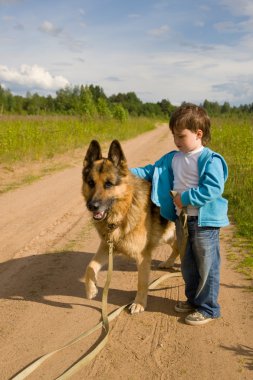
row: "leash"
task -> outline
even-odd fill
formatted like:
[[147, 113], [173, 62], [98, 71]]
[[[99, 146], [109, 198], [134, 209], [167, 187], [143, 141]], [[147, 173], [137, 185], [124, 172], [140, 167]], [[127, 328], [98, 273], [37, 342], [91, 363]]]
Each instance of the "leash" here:
[[[80, 359], [66, 370], [58, 377], [54, 380], [66, 380], [80, 370], [84, 366], [88, 364], [104, 347], [108, 341], [109, 333], [109, 322], [113, 321], [124, 309], [128, 308], [132, 303], [125, 304], [108, 315], [107, 312], [107, 303], [109, 287], [113, 269], [113, 253], [114, 245], [113, 241], [110, 237], [108, 241], [109, 249], [109, 258], [107, 276], [102, 297], [102, 321], [89, 330], [83, 333], [60, 348], [44, 355], [40, 357], [13, 376], [10, 380], [24, 380], [43, 363], [52, 356], [70, 346], [87, 337], [99, 329], [104, 328], [105, 334], [103, 338], [91, 352]], [[178, 277], [182, 276], [180, 272], [168, 273], [151, 282], [148, 289], [154, 289], [162, 282], [169, 278]]]
[[[179, 217], [178, 215], [178, 220], [175, 222], [176, 226], [176, 232], [178, 249], [180, 256], [181, 261], [182, 261], [185, 254], [188, 240], [188, 235], [189, 235], [188, 231], [187, 218], [187, 207], [183, 207], [181, 210]], [[174, 199], [178, 193], [175, 191], [170, 191], [170, 196]]]
[[109, 250], [108, 267], [107, 276], [102, 296], [102, 322], [98, 325], [103, 327], [105, 331], [105, 335], [101, 341], [90, 353], [81, 359], [75, 364], [68, 368], [64, 373], [55, 379], [57, 380], [63, 380], [67, 379], [80, 370], [84, 366], [89, 362], [103, 349], [107, 342], [109, 337], [109, 320], [107, 310], [108, 301], [108, 296], [109, 288], [113, 270], [113, 254], [114, 244], [111, 236], [108, 241]]

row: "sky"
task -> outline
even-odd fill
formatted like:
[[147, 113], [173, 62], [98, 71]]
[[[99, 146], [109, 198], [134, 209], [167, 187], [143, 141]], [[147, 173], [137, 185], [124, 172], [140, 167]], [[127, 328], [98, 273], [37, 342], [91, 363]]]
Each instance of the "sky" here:
[[166, 99], [176, 106], [185, 101], [200, 104], [206, 99], [221, 103], [228, 102], [232, 105], [248, 104], [253, 102], [253, 0], [16, 0], [0, 0], [0, 84], [14, 93], [24, 95], [29, 91], [44, 95], [55, 94], [57, 90], [66, 86], [85, 85], [93, 84], [102, 87], [107, 96], [120, 93], [135, 92], [143, 102], [156, 102]]

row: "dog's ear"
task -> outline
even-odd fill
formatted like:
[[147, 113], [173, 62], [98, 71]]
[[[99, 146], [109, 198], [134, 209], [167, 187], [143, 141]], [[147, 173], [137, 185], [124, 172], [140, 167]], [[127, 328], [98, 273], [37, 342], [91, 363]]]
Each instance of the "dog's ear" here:
[[126, 159], [120, 144], [118, 140], [115, 140], [111, 143], [108, 154], [108, 158], [116, 167], [124, 165], [124, 167], [126, 163]]
[[84, 159], [83, 166], [85, 167], [88, 165], [92, 164], [94, 161], [102, 159], [102, 153], [100, 145], [97, 140], [92, 140], [90, 144]]

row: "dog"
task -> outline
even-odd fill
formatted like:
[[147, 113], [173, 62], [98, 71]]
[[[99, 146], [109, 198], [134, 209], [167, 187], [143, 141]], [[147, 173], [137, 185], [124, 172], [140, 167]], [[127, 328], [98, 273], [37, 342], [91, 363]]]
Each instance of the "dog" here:
[[178, 255], [175, 232], [175, 224], [163, 218], [160, 214], [160, 209], [151, 202], [151, 184], [147, 181], [139, 178], [131, 173], [128, 168], [126, 159], [120, 144], [117, 140], [112, 141], [108, 153], [108, 157], [103, 159], [100, 144], [94, 139], [90, 144], [84, 159], [82, 174], [83, 181], [82, 188], [82, 193], [88, 209], [92, 214], [94, 223], [101, 240], [99, 248], [93, 259], [86, 268], [85, 277], [86, 295], [89, 300], [97, 296], [97, 289], [96, 285], [98, 272], [108, 261], [108, 232], [113, 241], [115, 252], [123, 254], [136, 260], [138, 271], [138, 290], [134, 301], [129, 308], [131, 314], [143, 312], [146, 306], [152, 250], [161, 243], [168, 243], [173, 249], [171, 257], [159, 267], [168, 267], [173, 263]]

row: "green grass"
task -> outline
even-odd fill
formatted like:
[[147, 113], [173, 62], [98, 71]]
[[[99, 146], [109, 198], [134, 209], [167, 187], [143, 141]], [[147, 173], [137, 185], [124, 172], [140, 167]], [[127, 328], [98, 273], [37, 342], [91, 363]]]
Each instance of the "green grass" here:
[[226, 118], [213, 119], [212, 132], [212, 139], [211, 148], [222, 154], [225, 158], [228, 164], [229, 170], [229, 177], [225, 189], [225, 196], [229, 201], [229, 207], [238, 228], [240, 235], [248, 238], [252, 238], [253, 226], [253, 216], [251, 203], [253, 198], [253, 185], [252, 181], [253, 175], [253, 118]]
[[121, 122], [114, 119], [106, 120], [97, 119], [95, 120], [86, 120], [76, 117], [66, 117], [58, 116], [52, 117], [44, 116], [28, 116], [24, 117], [18, 116], [2, 116], [0, 119], [0, 163], [6, 163], [29, 160], [39, 160], [45, 158], [51, 158], [56, 154], [65, 152], [86, 145], [93, 139], [97, 139], [101, 142], [108, 141], [115, 139], [124, 140], [134, 137], [139, 134], [154, 128], [154, 120], [143, 118], [130, 118], [125, 121]]
[[235, 222], [239, 246], [237, 250], [241, 247], [240, 260], [238, 266], [239, 269], [244, 270], [248, 269], [253, 274], [253, 213], [252, 209], [253, 191], [253, 185], [252, 181], [253, 175], [253, 116], [227, 117], [222, 118], [212, 119], [212, 140], [210, 147], [214, 150], [222, 154], [228, 163], [229, 171], [229, 177], [226, 183], [224, 196], [229, 200], [229, 212], [231, 220]]

